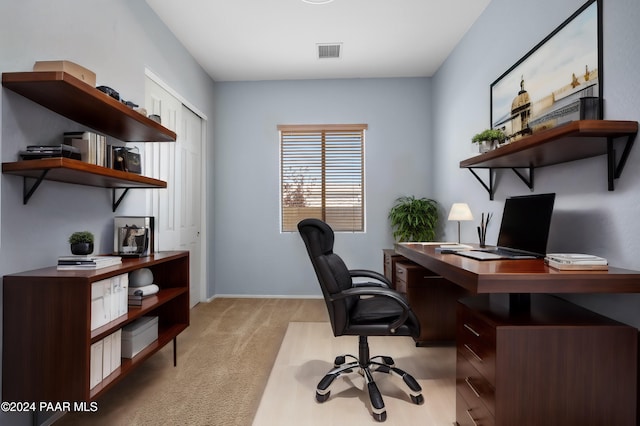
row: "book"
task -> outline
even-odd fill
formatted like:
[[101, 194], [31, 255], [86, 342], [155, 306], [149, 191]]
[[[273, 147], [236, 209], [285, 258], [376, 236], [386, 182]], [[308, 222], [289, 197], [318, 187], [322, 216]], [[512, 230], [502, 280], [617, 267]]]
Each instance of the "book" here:
[[576, 271], [581, 270], [586, 271], [593, 270], [591, 271], [602, 270], [608, 270], [608, 264], [575, 264], [563, 263], [555, 261], [550, 259], [546, 259], [545, 262], [549, 267], [559, 270], [571, 270]]
[[81, 161], [101, 166], [107, 166], [107, 152], [106, 136], [95, 133], [86, 131], [88, 132], [64, 132], [64, 144], [74, 147], [79, 151]]
[[446, 244], [441, 244], [440, 246], [435, 248], [435, 252], [439, 252], [446, 251], [444, 252], [456, 251], [471, 250], [473, 247], [469, 245], [463, 244], [448, 244], [444, 243]]
[[547, 253], [546, 258], [555, 262], [563, 264], [571, 264], [575, 265], [579, 264], [588, 265], [608, 265], [607, 259], [597, 256], [588, 254], [576, 253]]
[[121, 256], [62, 256], [58, 258], [57, 270], [73, 270], [96, 269], [117, 265], [122, 263]]
[[156, 284], [151, 284], [146, 286], [133, 288], [131, 287], [128, 288], [128, 306], [142, 306], [143, 300], [158, 293], [159, 288]]
[[149, 297], [147, 296], [131, 296], [131, 294], [128, 298], [128, 306], [142, 306], [142, 302], [144, 298]]
[[597, 256], [588, 254], [576, 253], [548, 253], [545, 258], [545, 263], [552, 268], [560, 270], [608, 270], [608, 264], [607, 259]]

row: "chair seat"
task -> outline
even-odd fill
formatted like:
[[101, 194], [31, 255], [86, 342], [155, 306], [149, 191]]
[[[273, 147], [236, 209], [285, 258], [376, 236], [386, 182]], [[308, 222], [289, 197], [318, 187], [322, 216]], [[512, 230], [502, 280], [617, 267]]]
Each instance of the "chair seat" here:
[[[360, 298], [352, 307], [349, 313], [349, 321], [346, 326], [343, 334], [351, 335], [388, 336], [390, 323], [402, 314], [402, 309], [396, 302], [390, 299], [380, 297]], [[413, 313], [409, 313], [409, 317], [405, 323], [397, 329], [395, 335], [417, 337], [419, 334], [419, 322]]]

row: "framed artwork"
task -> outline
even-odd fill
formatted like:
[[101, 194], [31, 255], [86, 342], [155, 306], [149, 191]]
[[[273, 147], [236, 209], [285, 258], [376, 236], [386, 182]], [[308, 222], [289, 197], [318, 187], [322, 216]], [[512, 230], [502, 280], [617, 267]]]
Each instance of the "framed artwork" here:
[[553, 127], [577, 119], [602, 119], [603, 114], [602, 101], [602, 16], [600, 0], [590, 0], [490, 85], [491, 107], [491, 128], [502, 129], [511, 141], [540, 130]]

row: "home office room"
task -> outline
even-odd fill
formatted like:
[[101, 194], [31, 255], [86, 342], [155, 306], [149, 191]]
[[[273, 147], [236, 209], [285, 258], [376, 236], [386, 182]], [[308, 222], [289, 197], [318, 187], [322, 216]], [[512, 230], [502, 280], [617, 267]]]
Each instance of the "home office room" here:
[[[97, 0], [92, 2], [29, 0], [0, 3], [0, 127], [3, 172], [0, 187], [0, 272], [3, 277], [1, 425], [50, 424], [358, 424], [637, 425], [637, 338], [640, 279], [638, 205], [640, 152], [633, 146], [640, 109], [637, 49], [640, 4], [631, 0], [454, 1], [314, 0], [240, 1]], [[483, 242], [499, 246], [510, 203], [554, 194], [543, 251], [534, 259], [476, 261], [441, 247], [443, 242], [479, 246], [478, 228], [491, 215]], [[317, 140], [347, 144], [356, 157], [335, 155], [357, 180], [347, 182], [356, 204], [345, 226], [344, 209], [317, 209], [311, 201], [318, 180], [310, 164], [291, 168]], [[388, 216], [400, 197], [432, 200], [433, 233], [399, 242]], [[126, 153], [128, 165], [90, 163], [65, 143], [65, 134], [100, 135], [111, 153]], [[359, 286], [338, 297], [323, 287], [345, 276], [325, 273], [328, 266], [382, 272], [391, 288]], [[606, 268], [562, 270], [544, 264], [549, 253], [577, 253], [606, 259]], [[536, 62], [551, 45], [554, 58], [580, 63], [561, 83], [550, 82]], [[152, 220], [143, 252], [132, 254], [118, 234], [132, 220]], [[117, 258], [120, 263], [88, 271], [59, 268], [72, 256]], [[96, 324], [95, 288], [108, 280], [112, 317]], [[71, 254], [69, 236], [84, 230], [93, 234], [91, 255]], [[507, 138], [483, 153], [472, 138], [486, 129], [499, 129]], [[455, 203], [467, 205], [470, 219], [448, 218]], [[151, 296], [125, 297], [136, 288], [158, 287]], [[592, 21], [594, 37], [581, 37], [581, 22]], [[362, 363], [350, 367], [344, 353], [358, 355]], [[132, 354], [131, 343], [152, 337]], [[527, 212], [529, 224], [544, 217]], [[589, 62], [578, 54], [588, 44]], [[36, 70], [44, 63], [60, 69]]]

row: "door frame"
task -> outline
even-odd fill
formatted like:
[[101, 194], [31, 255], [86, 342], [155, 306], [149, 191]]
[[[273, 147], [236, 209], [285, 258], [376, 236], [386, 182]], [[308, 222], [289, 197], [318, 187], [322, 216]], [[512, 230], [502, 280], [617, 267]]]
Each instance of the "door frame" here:
[[201, 118], [202, 122], [201, 135], [202, 133], [201, 152], [201, 185], [200, 196], [203, 201], [201, 204], [200, 219], [201, 226], [200, 237], [201, 256], [199, 276], [200, 278], [200, 302], [208, 301], [207, 294], [207, 287], [208, 265], [207, 258], [208, 248], [207, 205], [207, 181], [206, 177], [207, 171], [207, 148], [208, 144], [206, 142], [208, 117], [205, 114], [173, 89], [156, 74], [148, 68], [145, 68], [145, 78], [148, 78], [160, 86], [184, 105]]

